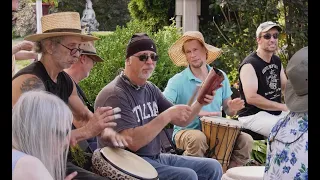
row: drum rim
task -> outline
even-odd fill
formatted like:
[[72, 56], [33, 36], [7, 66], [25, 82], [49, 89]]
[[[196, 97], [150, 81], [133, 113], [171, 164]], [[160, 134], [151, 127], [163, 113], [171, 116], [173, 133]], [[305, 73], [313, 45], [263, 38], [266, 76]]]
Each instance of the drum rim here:
[[144, 178], [133, 174], [122, 169], [116, 165], [106, 158], [102, 152], [101, 153], [102, 149], [100, 149], [99, 152], [102, 157], [115, 168], [120, 171], [133, 177], [141, 180], [158, 180], [158, 175], [154, 178]]

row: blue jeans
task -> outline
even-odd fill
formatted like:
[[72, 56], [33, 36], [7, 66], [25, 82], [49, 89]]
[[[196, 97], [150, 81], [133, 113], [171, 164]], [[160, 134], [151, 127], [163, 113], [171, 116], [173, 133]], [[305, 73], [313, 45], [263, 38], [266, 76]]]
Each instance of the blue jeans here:
[[206, 158], [186, 156], [181, 156], [172, 154], [168, 154], [162, 153], [157, 157], [151, 158], [153, 157], [141, 157], [150, 163], [156, 170], [158, 174], [160, 180], [199, 180], [221, 180], [222, 175], [223, 173], [221, 164], [217, 160], [210, 158]]

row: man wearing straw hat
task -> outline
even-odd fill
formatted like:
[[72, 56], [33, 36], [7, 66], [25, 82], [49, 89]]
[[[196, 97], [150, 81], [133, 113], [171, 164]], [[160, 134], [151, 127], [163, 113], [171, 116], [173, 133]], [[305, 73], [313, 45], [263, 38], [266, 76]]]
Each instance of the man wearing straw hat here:
[[[171, 180], [194, 180], [198, 179], [215, 180], [220, 180], [222, 175], [222, 168], [220, 163], [216, 159], [181, 156], [164, 153], [160, 153], [161, 148], [160, 139], [160, 131], [169, 123], [186, 126], [200, 110], [202, 106], [198, 101], [194, 102], [191, 107], [186, 105], [174, 105], [167, 100], [162, 94], [158, 87], [148, 81], [156, 65], [158, 58], [156, 45], [148, 35], [144, 33], [136, 33], [131, 38], [127, 46], [125, 65], [125, 69], [111, 82], [100, 91], [95, 102], [95, 107], [114, 106], [121, 108], [121, 118], [116, 120], [117, 124], [115, 130], [121, 134], [132, 138], [132, 141], [128, 142], [128, 149], [140, 156], [152, 165], [158, 173], [159, 179]], [[209, 103], [213, 100], [213, 95], [206, 95], [204, 99], [204, 105]], [[98, 147], [103, 147], [107, 144], [98, 137]]]
[[[188, 104], [189, 99], [192, 97], [198, 85], [199, 85], [204, 81], [212, 67], [208, 65], [222, 54], [222, 50], [206, 43], [205, 42], [202, 34], [198, 31], [188, 31], [183, 34], [168, 50], [169, 55], [174, 64], [178, 66], [187, 66], [186, 69], [170, 78], [166, 87], [163, 93], [168, 100], [175, 104]], [[173, 140], [177, 147], [185, 150], [182, 155], [204, 157], [208, 147], [205, 134], [202, 132], [199, 117], [196, 117], [192, 122], [185, 127], [174, 125]], [[229, 80], [224, 72], [220, 70], [224, 74], [224, 79], [222, 83], [222, 87], [217, 90], [214, 96], [214, 100], [210, 104], [203, 106], [198, 116], [221, 116], [221, 106], [228, 116], [234, 116], [238, 111], [244, 107], [244, 102], [239, 98], [231, 99], [232, 92], [230, 86]], [[236, 141], [231, 157], [229, 168], [244, 165], [250, 158], [253, 140], [251, 136], [245, 133], [241, 132]]]
[[286, 72], [288, 79], [284, 95], [287, 107], [290, 111], [288, 115], [278, 120], [276, 124], [272, 127], [271, 132], [268, 138], [267, 155], [264, 177], [265, 180], [274, 179], [308, 179], [308, 47], [302, 48], [293, 55], [289, 61], [286, 68]]
[[[112, 129], [117, 123], [111, 122], [121, 116], [117, 114], [120, 110], [119, 108], [105, 107], [97, 108], [94, 114], [83, 104], [77, 93], [75, 84], [69, 76], [69, 75], [62, 70], [68, 68], [78, 60], [82, 51], [79, 47], [82, 42], [97, 40], [98, 38], [88, 35], [81, 34], [80, 19], [79, 13], [75, 12], [60, 12], [41, 17], [42, 33], [32, 35], [25, 37], [25, 40], [36, 42], [36, 48], [37, 52], [42, 54], [40, 61], [35, 62], [17, 72], [12, 79], [12, 106], [14, 106], [21, 94], [27, 91], [37, 89], [48, 91], [56, 95], [69, 105], [74, 115], [74, 119], [73, 124], [78, 128], [71, 131], [71, 145], [76, 145], [79, 141], [94, 137], [100, 134], [104, 138], [111, 141], [113, 145], [123, 147], [127, 145], [126, 140]], [[108, 137], [104, 136], [108, 133]]]
[[243, 124], [245, 128], [267, 137], [269, 134], [272, 126], [276, 123], [278, 119], [287, 115], [288, 111], [286, 104], [282, 103], [281, 100], [282, 92], [284, 92], [287, 79], [280, 58], [275, 53], [278, 47], [278, 40], [281, 29], [280, 25], [270, 21], [268, 21], [260, 24], [256, 31], [256, 39], [258, 47], [257, 50], [249, 54], [241, 63], [239, 67], [239, 88], [241, 97], [245, 102], [245, 108], [244, 108], [238, 112], [239, 117], [239, 121]]

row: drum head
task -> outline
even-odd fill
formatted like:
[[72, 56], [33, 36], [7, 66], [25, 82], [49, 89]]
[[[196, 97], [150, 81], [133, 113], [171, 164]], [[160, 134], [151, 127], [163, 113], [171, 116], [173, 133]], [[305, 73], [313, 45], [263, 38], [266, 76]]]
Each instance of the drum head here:
[[242, 124], [237, 120], [230, 119], [222, 117], [217, 116], [213, 116], [207, 117], [208, 116], [204, 116], [199, 119], [202, 121], [208, 123], [212, 122], [214, 124], [219, 124], [225, 126], [235, 127], [242, 128]]
[[154, 167], [149, 163], [142, 158], [137, 155], [126, 150], [119, 148], [105, 147], [100, 150], [101, 155], [110, 163], [116, 168], [123, 172], [132, 176], [136, 176], [140, 179], [154, 179], [158, 177], [158, 174]]
[[262, 180], [263, 178], [265, 166], [243, 166], [241, 167], [235, 167], [227, 170], [226, 174], [229, 178], [237, 180], [239, 179], [244, 180]]

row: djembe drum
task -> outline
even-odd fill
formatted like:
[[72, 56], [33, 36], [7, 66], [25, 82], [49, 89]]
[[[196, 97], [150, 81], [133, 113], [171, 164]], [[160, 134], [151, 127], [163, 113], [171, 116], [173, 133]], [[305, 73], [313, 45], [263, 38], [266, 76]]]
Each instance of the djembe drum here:
[[228, 169], [226, 173], [222, 176], [221, 180], [263, 180], [265, 166], [244, 166], [240, 167], [236, 167]]
[[200, 118], [203, 133], [205, 134], [209, 148], [205, 154], [206, 157], [213, 158], [219, 161], [221, 163], [224, 173], [227, 170], [232, 152], [237, 138], [241, 131], [242, 127], [241, 123], [236, 120], [231, 120], [226, 118], [220, 117], [207, 117], [205, 116]]
[[149, 163], [142, 158], [137, 155], [126, 150], [119, 148], [106, 147], [100, 148], [95, 150], [92, 157], [92, 163], [93, 171], [101, 176], [106, 177], [113, 180], [158, 180], [158, 174], [154, 167]]

